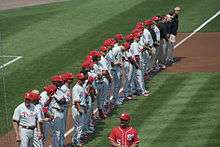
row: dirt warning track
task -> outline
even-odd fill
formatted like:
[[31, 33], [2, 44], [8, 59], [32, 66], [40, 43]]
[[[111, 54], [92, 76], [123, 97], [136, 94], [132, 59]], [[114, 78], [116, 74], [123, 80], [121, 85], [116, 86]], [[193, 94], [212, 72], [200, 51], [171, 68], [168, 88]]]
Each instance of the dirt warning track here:
[[[175, 57], [177, 57], [178, 62], [172, 66], [166, 69], [167, 72], [220, 72], [220, 32], [214, 32], [212, 33], [197, 33], [188, 40], [181, 45], [175, 49]], [[179, 33], [177, 39], [180, 40], [189, 35], [186, 33]]]

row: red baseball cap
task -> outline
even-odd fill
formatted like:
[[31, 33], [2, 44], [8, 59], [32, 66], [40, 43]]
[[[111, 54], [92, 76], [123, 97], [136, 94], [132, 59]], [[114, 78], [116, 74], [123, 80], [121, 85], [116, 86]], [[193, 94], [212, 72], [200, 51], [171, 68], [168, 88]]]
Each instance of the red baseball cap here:
[[82, 67], [87, 69], [93, 67], [93, 62], [89, 60], [85, 60], [82, 64]]
[[156, 21], [160, 20], [159, 19], [159, 17], [157, 16], [153, 16], [151, 19], [151, 20]]
[[150, 26], [154, 23], [153, 22], [152, 20], [145, 20], [144, 23], [145, 25]]
[[55, 75], [51, 77], [51, 81], [54, 82], [63, 82], [63, 79], [61, 75]]
[[101, 46], [100, 48], [100, 52], [101, 51], [105, 52], [109, 50], [108, 49], [106, 46]]
[[111, 46], [112, 44], [112, 40], [110, 39], [108, 39], [104, 41], [103, 45], [106, 46]]
[[139, 32], [137, 32], [133, 34], [134, 38], [140, 38], [141, 35], [143, 35]]
[[82, 73], [78, 73], [76, 76], [78, 80], [85, 80], [85, 75]]
[[97, 52], [99, 51], [94, 50], [93, 51], [89, 51], [91, 52], [87, 55], [94, 57], [95, 55], [96, 57], [98, 53]]
[[25, 98], [23, 99], [32, 100], [32, 98], [30, 94], [30, 92], [26, 92], [23, 97]]
[[123, 40], [123, 38], [124, 38], [122, 34], [116, 34], [115, 37], [115, 39], [119, 40]]
[[75, 76], [71, 73], [65, 73], [61, 75], [63, 80], [65, 81], [70, 80], [72, 80], [74, 77]]
[[29, 94], [32, 100], [35, 101], [40, 99], [40, 94], [34, 92], [30, 92]]
[[134, 38], [133, 34], [129, 34], [127, 35], [126, 36], [126, 41], [128, 41], [134, 39]]
[[57, 91], [57, 87], [55, 85], [51, 84], [50, 85], [46, 85], [44, 88], [45, 91], [49, 94], [53, 94]]
[[131, 118], [129, 114], [127, 113], [123, 113], [120, 115], [120, 119], [125, 121], [129, 121]]
[[125, 50], [129, 50], [130, 48], [130, 43], [129, 42], [125, 42], [123, 45], [125, 48]]

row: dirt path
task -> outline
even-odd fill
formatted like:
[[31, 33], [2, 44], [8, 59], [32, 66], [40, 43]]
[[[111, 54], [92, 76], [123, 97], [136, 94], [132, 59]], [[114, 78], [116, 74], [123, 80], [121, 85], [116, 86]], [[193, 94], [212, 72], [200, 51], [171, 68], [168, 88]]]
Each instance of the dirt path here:
[[[212, 33], [198, 33], [185, 42], [177, 48], [175, 50], [175, 55], [180, 61], [175, 64], [167, 69], [166, 71], [169, 72], [220, 72], [220, 32], [214, 32]], [[177, 40], [181, 40], [189, 34], [184, 33], [180, 33]]]
[[16, 8], [20, 7], [29, 6], [37, 5], [42, 4], [46, 4], [56, 2], [60, 2], [65, 1], [67, 0], [0, 0], [0, 10], [4, 10]]

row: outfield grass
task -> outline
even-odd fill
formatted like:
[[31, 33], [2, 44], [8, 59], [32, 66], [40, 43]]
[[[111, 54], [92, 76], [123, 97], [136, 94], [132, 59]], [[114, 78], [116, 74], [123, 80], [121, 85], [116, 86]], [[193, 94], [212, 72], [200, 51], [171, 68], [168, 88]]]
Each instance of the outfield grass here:
[[219, 97], [220, 91], [218, 90], [220, 87], [220, 73], [184, 73], [180, 74], [170, 73], [161, 73], [150, 82], [151, 86], [151, 96], [147, 97], [138, 97], [138, 99], [132, 102], [128, 102], [115, 111], [114, 111], [112, 116], [97, 126], [97, 134], [85, 145], [89, 147], [100, 146], [108, 146], [107, 136], [111, 129], [113, 127], [117, 126], [119, 122], [118, 117], [120, 113], [125, 111], [130, 113], [132, 116], [131, 124], [137, 128], [141, 141], [140, 146], [183, 146], [216, 146], [220, 145], [220, 132], [219, 128], [220, 116], [220, 101]]
[[181, 23], [180, 32], [190, 32], [212, 15], [217, 12], [220, 2], [217, 0], [199, 0], [195, 1], [189, 0], [174, 0], [170, 1], [156, 0], [141, 0], [137, 1], [131, 0], [92, 0], [85, 0], [81, 1], [77, 0], [67, 2], [15, 9], [13, 10], [0, 11], [0, 29], [3, 39], [3, 47], [2, 52], [6, 55], [22, 55], [22, 59], [2, 70], [0, 74], [5, 77], [7, 98], [5, 103], [3, 96], [3, 86], [1, 81], [0, 108], [0, 125], [5, 127], [0, 127], [0, 134], [4, 133], [11, 129], [11, 118], [13, 110], [22, 100], [21, 96], [26, 91], [33, 88], [41, 89], [53, 74], [61, 73], [65, 71], [78, 72], [79, 68], [73, 68], [73, 66], [79, 66], [89, 50], [96, 48], [101, 45], [102, 41], [108, 37], [120, 32], [125, 34], [131, 30], [137, 20], [142, 20], [150, 17], [156, 14], [163, 14], [178, 4], [183, 7], [183, 12], [180, 18]]

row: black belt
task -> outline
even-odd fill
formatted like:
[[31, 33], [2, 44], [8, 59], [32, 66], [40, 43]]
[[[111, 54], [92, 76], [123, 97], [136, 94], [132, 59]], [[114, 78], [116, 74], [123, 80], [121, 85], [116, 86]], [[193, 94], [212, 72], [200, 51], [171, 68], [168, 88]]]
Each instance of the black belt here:
[[19, 125], [23, 128], [33, 130], [35, 129], [35, 126], [29, 126]]

